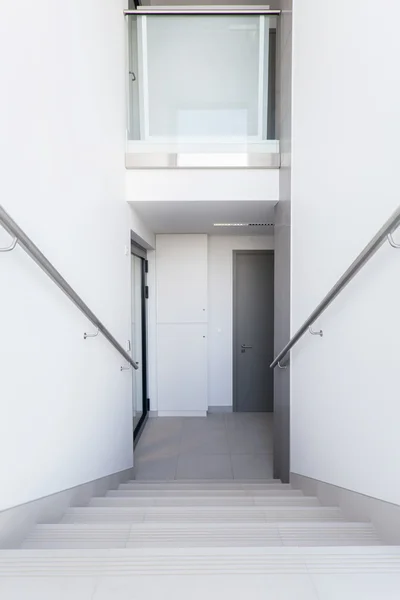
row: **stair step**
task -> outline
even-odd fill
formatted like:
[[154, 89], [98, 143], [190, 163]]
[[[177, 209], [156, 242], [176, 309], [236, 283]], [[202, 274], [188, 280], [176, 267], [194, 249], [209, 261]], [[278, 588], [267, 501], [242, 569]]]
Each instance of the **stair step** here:
[[170, 548], [161, 549], [145, 548], [114, 549], [102, 550], [95, 549], [55, 550], [0, 550], [0, 577], [89, 577], [163, 575], [252, 574], [281, 574], [286, 576], [290, 574], [342, 574], [400, 573], [400, 547], [375, 547], [283, 548], [186, 548], [182, 549]]
[[209, 484], [231, 484], [248, 485], [246, 484], [256, 485], [263, 484], [261, 485], [270, 484], [289, 485], [291, 484], [283, 484], [280, 479], [230, 479], [188, 479], [166, 479], [162, 480], [150, 479], [137, 479], [129, 480], [124, 483], [131, 484], [170, 484], [174, 485], [185, 484], [183, 485], [192, 484], [203, 486]]
[[198, 490], [202, 491], [217, 490], [274, 490], [291, 489], [290, 484], [283, 484], [279, 482], [261, 483], [243, 483], [233, 481], [229, 482], [210, 482], [204, 483], [182, 482], [178, 481], [174, 482], [149, 482], [151, 481], [141, 482], [136, 481], [121, 484], [119, 489], [124, 490], [128, 489], [133, 490], [175, 490]]
[[159, 548], [228, 547], [305, 546], [340, 546], [379, 545], [379, 541], [373, 526], [367, 523], [286, 523], [278, 522], [273, 524], [262, 523], [255, 525], [231, 524], [227, 526], [223, 524], [206, 525], [178, 524], [174, 525], [137, 523], [132, 529], [131, 524], [108, 524], [38, 525], [24, 543], [22, 548], [136, 548], [155, 547]]
[[253, 497], [301, 497], [304, 495], [302, 491], [288, 488], [270, 489], [259, 490], [255, 489], [246, 490], [244, 489], [221, 490], [173, 489], [165, 490], [121, 489], [107, 491], [106, 497], [124, 497], [147, 498], [192, 498], [215, 498], [236, 497], [241, 498], [250, 496]]
[[217, 522], [245, 522], [294, 521], [321, 521], [344, 520], [339, 509], [331, 507], [263, 507], [259, 506], [243, 507], [222, 507], [218, 506], [210, 507], [144, 507], [109, 506], [97, 507], [92, 506], [80, 508], [69, 508], [61, 523], [118, 522], [155, 522], [159, 523], [192, 522], [212, 523]]
[[219, 497], [161, 498], [112, 497], [97, 497], [91, 499], [89, 506], [116, 506], [149, 507], [153, 506], [168, 507], [192, 507], [196, 506], [203, 507], [222, 507], [226, 508], [240, 506], [246, 507], [257, 506], [269, 506], [273, 507], [288, 506], [320, 506], [319, 500], [315, 497], [249, 497]]

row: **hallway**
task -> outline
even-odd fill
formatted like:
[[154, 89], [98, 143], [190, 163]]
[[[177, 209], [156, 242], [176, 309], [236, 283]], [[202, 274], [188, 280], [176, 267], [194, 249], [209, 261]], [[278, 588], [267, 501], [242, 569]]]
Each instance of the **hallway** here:
[[160, 418], [149, 418], [135, 452], [135, 471], [137, 480], [214, 479], [269, 479], [273, 477], [273, 413], [228, 413], [226, 414], [210, 414], [205, 418], [176, 417]]

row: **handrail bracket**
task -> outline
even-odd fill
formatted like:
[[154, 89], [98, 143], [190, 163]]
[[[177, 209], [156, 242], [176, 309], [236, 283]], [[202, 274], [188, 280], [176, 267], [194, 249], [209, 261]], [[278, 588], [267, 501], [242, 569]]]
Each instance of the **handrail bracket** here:
[[0, 252], [8, 252], [13, 251], [16, 246], [18, 241], [18, 237], [14, 237], [12, 242], [9, 246], [1, 248], [0, 247]]

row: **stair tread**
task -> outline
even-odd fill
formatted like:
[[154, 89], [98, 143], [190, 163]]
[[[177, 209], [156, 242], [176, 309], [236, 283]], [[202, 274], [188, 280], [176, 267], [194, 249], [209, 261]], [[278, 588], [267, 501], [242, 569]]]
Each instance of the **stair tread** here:
[[243, 547], [266, 546], [296, 546], [379, 545], [379, 540], [371, 523], [314, 523], [278, 523], [242, 524], [215, 524], [211, 525], [175, 524], [152, 524], [138, 523], [133, 527], [129, 524], [100, 525], [96, 524], [76, 524], [38, 525], [25, 542], [22, 548], [88, 548], [161, 547], [224, 547], [239, 546]]
[[129, 480], [124, 483], [131, 484], [170, 484], [174, 485], [185, 484], [197, 484], [199, 485], [210, 484], [270, 484], [291, 485], [289, 484], [285, 484], [279, 479], [230, 479], [199, 479], [166, 479], [162, 480], [150, 479], [137, 479]]
[[254, 497], [250, 496], [237, 498], [228, 496], [221, 498], [210, 497], [170, 498], [143, 498], [106, 496], [108, 497], [97, 497], [91, 499], [89, 506], [111, 506], [164, 507], [193, 507], [197, 506], [202, 507], [221, 507], [225, 508], [241, 506], [320, 506], [319, 500], [315, 497], [273, 497]]
[[78, 522], [119, 522], [123, 521], [132, 523], [145, 522], [159, 523], [164, 522], [170, 523], [181, 522], [195, 523], [234, 522], [254, 522], [259, 523], [271, 521], [308, 521], [312, 520], [325, 521], [345, 521], [339, 509], [330, 507], [281, 507], [277, 506], [223, 507], [219, 506], [207, 507], [200, 506], [196, 507], [161, 507], [103, 506], [99, 507], [91, 506], [80, 508], [72, 508], [67, 511], [62, 521], [63, 523]]
[[183, 489], [197, 489], [201, 490], [216, 489], [271, 489], [292, 489], [290, 484], [283, 484], [279, 482], [268, 482], [264, 483], [254, 482], [240, 482], [233, 480], [229, 482], [209, 482], [205, 483], [195, 482], [153, 482], [148, 480], [140, 482], [129, 482], [120, 484], [119, 489], [151, 489], [155, 490], [160, 489], [170, 490]]
[[294, 490], [289, 488], [263, 489], [214, 489], [207, 490], [199, 489], [159, 489], [155, 490], [151, 489], [121, 489], [107, 491], [106, 497], [138, 497], [149, 498], [172, 497], [170, 498], [179, 497], [183, 498], [188, 497], [206, 498], [211, 497], [246, 497], [250, 496], [265, 497], [300, 497], [304, 496], [303, 492], [299, 490]]
[[[154, 529], [186, 529], [190, 528], [197, 529], [201, 531], [208, 527], [215, 529], [242, 529], [258, 531], [261, 529], [269, 529], [275, 527], [279, 527], [291, 529], [300, 529], [308, 527], [317, 529], [321, 528], [334, 529], [358, 529], [365, 530], [374, 529], [373, 524], [369, 522], [347, 521], [333, 522], [329, 521], [325, 522], [313, 522], [315, 521], [294, 523], [278, 522], [272, 523], [263, 523], [257, 524], [239, 523], [226, 525], [218, 523], [207, 526], [202, 524], [163, 523], [159, 524], [147, 523], [139, 523], [135, 524], [135, 531]], [[130, 524], [125, 524], [117, 523], [113, 524], [109, 523], [100, 524], [90, 523], [86, 524], [80, 523], [54, 523], [52, 524], [38, 524], [33, 531], [51, 531], [75, 529], [86, 529], [90, 530], [101, 529], [111, 530], [118, 529], [125, 530], [130, 528]]]
[[210, 513], [222, 514], [230, 510], [246, 513], [262, 511], [273, 512], [296, 511], [307, 512], [312, 511], [324, 514], [340, 514], [340, 508], [327, 506], [282, 506], [278, 505], [268, 506], [240, 506], [236, 507], [218, 506], [194, 506], [196, 507], [187, 506], [183, 507], [179, 506], [148, 506], [144, 507], [132, 506], [106, 505], [104, 506], [94, 506], [74, 507], [67, 509], [66, 514], [70, 514], [104, 512], [112, 512], [153, 513], [180, 514], [184, 512], [189, 514]]
[[400, 547], [372, 546], [355, 546], [351, 547], [271, 547], [257, 548], [253, 547], [217, 548], [168, 548], [90, 549], [50, 549], [4, 550], [0, 551], [0, 577], [113, 576], [132, 576], [166, 574], [236, 574], [257, 573], [282, 574], [299, 573], [304, 574], [317, 573], [400, 573]]

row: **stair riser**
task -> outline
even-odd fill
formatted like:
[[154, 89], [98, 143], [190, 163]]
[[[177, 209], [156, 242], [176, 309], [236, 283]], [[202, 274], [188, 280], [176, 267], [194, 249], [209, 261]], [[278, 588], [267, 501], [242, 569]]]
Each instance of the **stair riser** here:
[[148, 482], [144, 483], [128, 483], [119, 485], [119, 489], [123, 490], [166, 491], [189, 490], [210, 491], [216, 491], [237, 490], [242, 491], [257, 490], [261, 491], [276, 490], [292, 490], [291, 486], [288, 484], [272, 483], [274, 484], [250, 484], [228, 483], [210, 483], [202, 485], [203, 484], [186, 483], [182, 484], [166, 483], [155, 483]]
[[254, 497], [293, 497], [300, 498], [304, 496], [303, 492], [296, 490], [285, 489], [267, 490], [211, 490], [207, 491], [195, 490], [150, 490], [122, 489], [108, 491], [105, 497], [124, 497], [147, 498], [193, 498], [216, 498], [235, 497], [239, 498]]
[[309, 498], [305, 497], [297, 498], [250, 498], [235, 498], [227, 497], [222, 499], [218, 498], [194, 498], [184, 499], [180, 498], [168, 499], [149, 499], [127, 498], [107, 497], [105, 498], [96, 498], [92, 499], [89, 505], [95, 507], [125, 507], [193, 507], [197, 506], [202, 508], [205, 507], [227, 508], [239, 506], [241, 507], [264, 506], [279, 507], [288, 506], [305, 506], [309, 507], [320, 506], [320, 503], [317, 498]]

